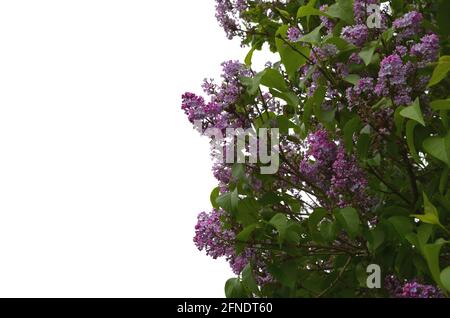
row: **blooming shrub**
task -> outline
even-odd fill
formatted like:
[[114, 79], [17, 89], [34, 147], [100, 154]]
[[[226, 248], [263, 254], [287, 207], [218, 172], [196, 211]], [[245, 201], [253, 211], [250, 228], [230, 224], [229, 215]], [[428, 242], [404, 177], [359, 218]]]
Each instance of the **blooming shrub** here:
[[[259, 168], [268, 163], [261, 161], [214, 160], [213, 170], [219, 186], [211, 192], [212, 212], [199, 214], [194, 241], [198, 248], [214, 258], [226, 257], [237, 277], [226, 281], [225, 290], [227, 297], [402, 297], [425, 298], [448, 297], [450, 290], [450, 194], [448, 183], [450, 163], [449, 94], [450, 47], [449, 0], [395, 0], [383, 2], [378, 11], [370, 11], [381, 3], [376, 0], [304, 0], [278, 1], [216, 0], [216, 16], [228, 38], [238, 37], [250, 50], [242, 63], [237, 61], [225, 61], [220, 84], [208, 79], [203, 83], [204, 97], [188, 92], [182, 96], [182, 110], [202, 135], [210, 128], [223, 133], [229, 128], [247, 130], [276, 127], [280, 135], [278, 148], [279, 168], [274, 174], [263, 174]], [[265, 44], [279, 55], [280, 60], [259, 71], [252, 68], [252, 55]], [[381, 266], [381, 288], [368, 288], [366, 268], [371, 264]], [[225, 151], [236, 145], [234, 137], [218, 141]], [[217, 139], [211, 136], [211, 144], [217, 146]]]

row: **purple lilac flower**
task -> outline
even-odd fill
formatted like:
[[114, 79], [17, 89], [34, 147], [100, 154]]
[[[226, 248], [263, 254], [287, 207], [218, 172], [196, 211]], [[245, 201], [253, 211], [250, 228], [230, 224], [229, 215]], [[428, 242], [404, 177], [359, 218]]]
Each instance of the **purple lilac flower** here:
[[326, 130], [320, 129], [314, 133], [310, 134], [307, 140], [306, 146], [308, 150], [300, 164], [299, 170], [305, 176], [308, 181], [313, 182], [327, 193], [332, 200], [340, 207], [345, 207], [349, 205], [358, 206], [366, 210], [373, 204], [372, 200], [367, 193], [367, 181], [363, 172], [359, 167], [355, 158], [347, 156], [343, 146], [339, 146], [330, 139]]
[[346, 155], [345, 148], [341, 145], [338, 149], [336, 159], [332, 165], [333, 175], [331, 179], [331, 186], [328, 192], [329, 196], [337, 201], [337, 205], [342, 208], [355, 203], [362, 207], [368, 207], [371, 205], [371, 201], [367, 194], [366, 190], [368, 183], [366, 178], [362, 170], [358, 165], [354, 157], [349, 157]]
[[248, 6], [246, 0], [216, 0], [216, 18], [221, 26], [224, 30], [228, 38], [231, 39], [236, 36], [239, 28], [239, 21], [240, 13], [246, 10]]
[[[333, 30], [336, 24], [333, 20], [325, 16], [320, 16], [320, 19], [326, 30], [328, 35], [329, 34], [332, 33]], [[328, 5], [323, 5], [319, 8], [322, 12], [326, 12], [328, 8]]]
[[327, 164], [333, 161], [335, 157], [336, 153], [336, 144], [331, 141], [326, 130], [321, 129], [313, 133], [308, 136], [307, 142], [309, 146], [308, 154], [314, 158], [317, 163], [322, 164]]
[[311, 54], [311, 60], [314, 62], [323, 61], [331, 57], [335, 56], [338, 52], [336, 45], [332, 44], [326, 44], [319, 48], [315, 48], [312, 50], [313, 54]]
[[196, 120], [200, 120], [204, 119], [207, 115], [205, 110], [206, 106], [203, 97], [188, 92], [182, 95], [182, 104], [181, 108], [183, 109], [185, 113], [188, 117], [188, 119], [192, 124]]
[[299, 41], [301, 35], [301, 31], [296, 27], [290, 27], [287, 32], [287, 37], [290, 42], [295, 42]]
[[387, 290], [391, 297], [398, 298], [443, 298], [444, 296], [442, 292], [435, 286], [432, 285], [422, 284], [415, 280], [401, 282], [395, 275], [388, 275], [385, 279], [384, 287]]
[[405, 46], [399, 45], [400, 46], [396, 46], [395, 51], [395, 53], [399, 55], [400, 57], [404, 57], [408, 52], [408, 50]]
[[439, 289], [432, 285], [427, 285], [421, 284], [416, 281], [410, 281], [412, 282], [407, 282], [403, 287], [402, 294], [400, 295], [404, 298], [442, 298], [443, 296]]
[[411, 11], [413, 12], [406, 13], [403, 17], [396, 19], [393, 23], [394, 28], [398, 33], [397, 37], [397, 41], [400, 42], [411, 38], [415, 36], [420, 30], [420, 24], [423, 18], [422, 14], [416, 11]]
[[355, 86], [347, 89], [346, 93], [346, 97], [348, 102], [348, 106], [350, 110], [355, 107], [357, 107], [365, 105], [374, 98], [374, 79], [369, 77], [361, 78]]
[[335, 159], [337, 147], [335, 143], [331, 141], [326, 130], [320, 129], [308, 136], [306, 144], [307, 150], [303, 159], [300, 163], [299, 170], [309, 182], [312, 182], [324, 190], [329, 187], [331, 176], [331, 169], [332, 163]]
[[213, 211], [209, 213], [201, 212], [198, 216], [198, 220], [195, 229], [194, 243], [200, 251], [205, 251], [207, 255], [215, 259], [222, 257], [225, 257], [229, 264], [235, 274], [239, 274], [250, 261], [256, 257], [256, 251], [250, 248], [245, 249], [241, 254], [236, 254], [234, 246], [236, 235], [232, 229], [225, 229], [221, 221], [226, 217], [226, 211], [214, 209]]
[[363, 24], [358, 24], [360, 25], [351, 26], [347, 26], [343, 28], [341, 34], [342, 38], [351, 43], [361, 48], [368, 39], [369, 34], [367, 26]]
[[233, 251], [232, 243], [234, 239], [234, 233], [230, 230], [223, 229], [221, 219], [224, 215], [224, 211], [215, 209], [209, 214], [203, 212], [198, 215], [198, 221], [195, 227], [195, 232], [194, 243], [200, 251], [205, 250], [207, 255], [215, 259], [221, 257], [230, 255]]
[[395, 91], [395, 100], [396, 105], [402, 105], [409, 104], [411, 100], [409, 93], [411, 92], [411, 88], [407, 86], [408, 65], [404, 65], [402, 60], [399, 55], [393, 54], [386, 57], [381, 61], [380, 70], [378, 76], [378, 82], [375, 88], [375, 92], [380, 96], [388, 97], [391, 93], [391, 89]]
[[434, 62], [438, 59], [439, 53], [439, 39], [437, 35], [432, 33], [425, 36], [421, 38], [420, 43], [416, 44], [412, 46], [410, 52], [411, 56], [415, 56], [419, 59], [418, 66], [423, 67], [430, 63]]

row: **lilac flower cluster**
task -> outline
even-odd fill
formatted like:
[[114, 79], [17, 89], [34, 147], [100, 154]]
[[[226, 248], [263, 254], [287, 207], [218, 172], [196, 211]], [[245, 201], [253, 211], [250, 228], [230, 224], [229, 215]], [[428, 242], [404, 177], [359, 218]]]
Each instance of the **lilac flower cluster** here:
[[287, 32], [287, 37], [290, 42], [298, 42], [301, 36], [301, 31], [296, 27], [290, 27]]
[[379, 74], [378, 75], [378, 82], [375, 88], [375, 92], [380, 96], [393, 98], [394, 102], [397, 106], [408, 105], [412, 102], [411, 95], [412, 88], [407, 85], [407, 78], [408, 74], [411, 70], [412, 64], [404, 64], [400, 56], [396, 54], [393, 54], [386, 57], [381, 61]]
[[[328, 35], [329, 34], [332, 33], [333, 30], [336, 24], [335, 21], [325, 16], [320, 16], [320, 19], [326, 30]], [[328, 5], [323, 5], [319, 8], [322, 12], [326, 12], [328, 9]]]
[[389, 293], [391, 297], [398, 298], [443, 298], [444, 296], [442, 292], [436, 287], [432, 285], [421, 284], [415, 280], [401, 282], [396, 276], [392, 275], [388, 275], [385, 279], [384, 287]]
[[215, 259], [225, 256], [230, 256], [233, 252], [233, 248], [232, 243], [235, 237], [233, 231], [223, 229], [221, 219], [224, 215], [223, 210], [214, 210], [208, 214], [203, 212], [198, 215], [198, 221], [195, 227], [195, 232], [194, 243], [200, 251], [205, 250], [207, 255]]
[[361, 47], [365, 44], [369, 37], [369, 31], [366, 25], [364, 24], [357, 24], [359, 25], [351, 26], [347, 26], [342, 29], [341, 36], [342, 38], [356, 46]]
[[436, 61], [438, 58], [440, 46], [439, 48], [439, 37], [435, 34], [428, 34], [421, 38], [420, 43], [415, 44], [411, 47], [410, 54], [415, 57], [419, 59], [418, 67], [423, 67], [430, 63]]
[[353, 204], [361, 207], [364, 209], [369, 208], [372, 203], [372, 201], [367, 195], [366, 191], [368, 184], [367, 180], [362, 170], [358, 165], [355, 158], [347, 156], [344, 148], [342, 145], [338, 147], [336, 158], [332, 166], [332, 170], [333, 174], [331, 180], [331, 186], [327, 193], [332, 199], [336, 201], [338, 206], [342, 208]]
[[374, 89], [375, 85], [374, 83], [374, 79], [370, 77], [366, 77], [360, 79], [354, 87], [349, 87], [346, 91], [346, 97], [349, 104], [348, 107], [351, 111], [355, 107], [363, 107], [365, 106], [376, 97], [374, 93]]
[[228, 38], [231, 39], [236, 35], [239, 29], [239, 18], [241, 13], [247, 9], [248, 5], [246, 0], [216, 0], [216, 18], [221, 26], [224, 30]]
[[410, 39], [420, 32], [420, 25], [423, 19], [422, 13], [416, 11], [412, 11], [407, 13], [402, 17], [397, 19], [393, 22], [393, 26], [398, 33], [397, 37], [397, 41], [400, 42]]
[[223, 81], [221, 85], [214, 84], [213, 80], [209, 80], [205, 79], [203, 85], [204, 92], [210, 96], [212, 101], [222, 106], [223, 110], [224, 109], [237, 102], [238, 99], [243, 90], [243, 88], [240, 82], [239, 78], [245, 76], [251, 76], [250, 70], [244, 65], [238, 61], [230, 61], [223, 62], [221, 65], [223, 70], [221, 77], [222, 76]]
[[250, 70], [237, 61], [227, 61], [222, 63], [223, 71], [222, 76], [223, 82], [219, 85], [214, 83], [214, 81], [205, 79], [202, 87], [205, 93], [210, 97], [210, 101], [206, 104], [204, 98], [188, 92], [182, 95], [182, 108], [187, 116], [189, 121], [192, 123], [197, 120], [203, 121], [204, 127], [212, 127], [222, 129], [229, 127], [242, 127], [249, 124], [244, 122], [244, 119], [237, 116], [232, 116], [227, 110], [234, 107], [238, 101], [244, 89], [239, 79], [243, 76], [251, 76]]
[[366, 209], [373, 203], [367, 192], [367, 181], [364, 174], [354, 158], [347, 155], [343, 146], [339, 146], [330, 139], [326, 130], [320, 129], [314, 133], [310, 134], [307, 141], [307, 151], [303, 159], [300, 164], [300, 171], [308, 180], [321, 188], [334, 202], [338, 207], [345, 207], [352, 204], [361, 208]]
[[198, 220], [195, 229], [195, 235], [193, 240], [197, 248], [201, 251], [205, 251], [207, 255], [215, 259], [225, 257], [229, 263], [231, 268], [235, 274], [240, 274], [244, 268], [250, 261], [254, 261], [259, 272], [257, 278], [262, 284], [271, 281], [271, 277], [266, 270], [262, 258], [257, 255], [256, 250], [247, 247], [242, 253], [237, 254], [234, 246], [237, 232], [232, 229], [225, 229], [222, 222], [227, 218], [227, 214], [222, 210], [215, 209], [210, 213], [201, 212], [198, 216]]
[[219, 105], [213, 102], [206, 104], [202, 96], [198, 96], [193, 93], [186, 92], [181, 96], [182, 100], [181, 109], [183, 109], [189, 120], [192, 124], [196, 120], [202, 120], [208, 117], [212, 117], [220, 113], [222, 109], [221, 109]]

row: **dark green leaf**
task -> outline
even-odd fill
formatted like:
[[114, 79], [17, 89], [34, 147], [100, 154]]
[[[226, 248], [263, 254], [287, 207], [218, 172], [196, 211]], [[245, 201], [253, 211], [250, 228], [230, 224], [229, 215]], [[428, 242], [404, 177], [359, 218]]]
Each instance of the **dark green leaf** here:
[[219, 207], [219, 206], [216, 201], [219, 196], [220, 192], [220, 188], [218, 187], [217, 187], [213, 189], [210, 195], [210, 201], [213, 207], [213, 208], [218, 209]]
[[225, 285], [225, 294], [227, 298], [242, 298], [246, 297], [246, 294], [244, 289], [239, 279], [237, 278], [232, 278], [228, 280], [227, 281]]
[[323, 26], [321, 25], [317, 27], [314, 30], [307, 34], [303, 36], [299, 39], [299, 41], [304, 42], [316, 44], [321, 42], [320, 41], [321, 37], [320, 32]]
[[360, 130], [361, 125], [361, 121], [358, 116], [355, 116], [346, 123], [343, 130], [344, 134], [344, 144], [347, 150], [350, 152], [353, 150], [353, 139], [354, 133]]
[[359, 216], [357, 211], [353, 208], [347, 207], [349, 208], [340, 209], [335, 213], [337, 221], [338, 221], [343, 228], [344, 228], [351, 238], [355, 238], [361, 231], [361, 224]]
[[348, 24], [353, 24], [354, 20], [353, 9], [353, 0], [336, 0], [336, 3], [330, 6], [328, 10], [326, 11], [330, 16], [338, 18], [344, 21]]
[[440, 275], [440, 279], [443, 286], [450, 292], [450, 266], [449, 266], [443, 270]]
[[450, 168], [450, 133], [449, 131], [445, 137], [436, 137], [438, 136], [427, 138], [423, 143], [423, 147], [427, 153], [440, 160], [446, 163]]
[[402, 110], [400, 113], [403, 117], [411, 119], [416, 121], [425, 127], [425, 123], [423, 118], [419, 100], [420, 99], [416, 98], [412, 105], [409, 106]]
[[442, 81], [447, 75], [447, 74], [450, 70], [450, 56], [441, 56], [437, 65], [434, 70], [432, 77], [429, 82], [428, 87], [434, 86], [435, 85]]
[[377, 41], [373, 41], [363, 48], [359, 54], [359, 55], [362, 59], [367, 67], [372, 61], [373, 56], [375, 51], [378, 46], [378, 42]]
[[431, 108], [436, 111], [445, 110], [450, 110], [450, 99], [447, 99], [443, 100], [436, 100], [431, 102]]
[[287, 91], [288, 89], [284, 78], [277, 70], [269, 68], [265, 70], [260, 82], [261, 84], [270, 88], [274, 88], [280, 91]]
[[245, 267], [242, 272], [242, 282], [243, 286], [249, 290], [252, 293], [256, 295], [259, 294], [259, 290], [255, 279], [253, 275], [251, 264], [250, 263], [245, 266]]

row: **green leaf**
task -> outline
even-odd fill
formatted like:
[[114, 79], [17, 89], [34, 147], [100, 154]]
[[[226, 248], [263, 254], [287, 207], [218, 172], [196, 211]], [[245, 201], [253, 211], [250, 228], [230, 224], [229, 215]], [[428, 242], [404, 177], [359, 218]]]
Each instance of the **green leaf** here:
[[245, 248], [254, 231], [258, 228], [257, 224], [252, 224], [247, 226], [244, 229], [236, 235], [235, 249], [237, 254], [240, 254]]
[[376, 228], [371, 231], [370, 232], [370, 236], [369, 245], [368, 243], [369, 248], [372, 253], [376, 251], [383, 243], [385, 239], [385, 234], [381, 227], [379, 226], [376, 227]]
[[252, 293], [256, 295], [260, 293], [259, 292], [258, 286], [252, 272], [251, 264], [250, 263], [245, 266], [245, 267], [242, 272], [242, 285], [248, 290]]
[[245, 178], [245, 165], [240, 163], [234, 163], [232, 169], [232, 176], [233, 180], [241, 181], [242, 180]]
[[269, 68], [265, 70], [260, 82], [261, 84], [270, 88], [274, 88], [280, 91], [287, 91], [288, 89], [284, 78], [277, 70]]
[[280, 265], [276, 264], [268, 265], [269, 271], [276, 280], [282, 284], [290, 288], [294, 288], [296, 283], [298, 272], [298, 267], [295, 261], [287, 261]]
[[450, 70], [450, 56], [441, 56], [437, 65], [434, 70], [433, 74], [428, 85], [428, 87], [434, 86], [435, 85], [442, 81], [447, 75], [447, 74]]
[[245, 58], [244, 62], [246, 66], [251, 66], [252, 62], [252, 60], [253, 54], [256, 49], [256, 48], [257, 47], [253, 46], [248, 53]]
[[340, 19], [344, 21], [348, 24], [353, 24], [354, 20], [353, 9], [353, 0], [337, 0], [335, 4], [331, 5], [326, 12], [328, 14], [333, 17], [339, 18]]
[[439, 27], [439, 32], [445, 37], [449, 35], [450, 35], [450, 20], [448, 17], [448, 12], [450, 12], [450, 1], [446, 0], [437, 0], [436, 19], [437, 22]]
[[324, 99], [325, 99], [326, 91], [327, 91], [326, 87], [321, 85], [316, 90], [312, 98], [314, 114], [321, 123], [326, 125], [326, 124], [330, 123], [334, 120], [335, 110], [335, 109], [326, 110], [322, 107]]
[[243, 85], [247, 87], [247, 92], [251, 95], [255, 95], [257, 92], [258, 91], [262, 76], [264, 75], [264, 71], [258, 73], [252, 77], [242, 77], [240, 80]]
[[373, 41], [363, 48], [359, 54], [360, 58], [361, 57], [367, 67], [372, 61], [372, 59], [375, 51], [378, 45], [378, 43], [377, 41]]
[[233, 192], [230, 192], [220, 195], [216, 200], [217, 205], [222, 208], [226, 211], [234, 215], [237, 211], [239, 197], [238, 196], [237, 187]]
[[438, 137], [438, 136], [427, 138], [423, 143], [423, 147], [427, 153], [440, 160], [446, 163], [450, 168], [450, 133], [449, 131], [445, 137]]
[[340, 37], [334, 37], [336, 36], [332, 37], [331, 37], [324, 40], [324, 43], [329, 44], [334, 44], [340, 52], [344, 52], [357, 49], [357, 47], [350, 43]]
[[390, 28], [388, 29], [382, 33], [382, 38], [385, 42], [389, 42], [392, 38], [394, 34], [394, 29], [392, 28]]
[[402, 137], [403, 135], [403, 131], [405, 119], [404, 117], [400, 115], [400, 112], [406, 107], [402, 106], [398, 106], [400, 107], [397, 107], [394, 113], [394, 121], [396, 129], [396, 132], [397, 136]]
[[337, 224], [334, 222], [325, 221], [320, 224], [319, 229], [321, 235], [327, 242], [331, 242], [335, 240], [337, 235]]
[[344, 135], [344, 144], [346, 149], [350, 152], [353, 150], [353, 137], [354, 133], [360, 129], [361, 125], [361, 121], [358, 116], [355, 116], [346, 123], [343, 129]]
[[439, 186], [439, 190], [440, 194], [445, 195], [447, 192], [448, 188], [448, 184], [450, 168], [449, 167], [445, 167], [442, 172], [440, 179]]
[[362, 133], [359, 138], [357, 144], [357, 152], [360, 159], [363, 160], [367, 159], [370, 146], [371, 139], [369, 134], [365, 133]]
[[424, 193], [423, 192], [424, 208], [424, 214], [422, 215], [412, 215], [412, 217], [414, 217], [425, 223], [435, 225], [442, 226], [439, 219], [439, 216], [437, 208], [430, 202], [426, 194]]
[[258, 203], [254, 198], [248, 197], [239, 201], [237, 208], [236, 220], [240, 223], [244, 225], [247, 225], [252, 224], [257, 222], [258, 217], [257, 215], [260, 208], [259, 204]]
[[210, 201], [214, 209], [218, 209], [219, 207], [219, 206], [216, 201], [220, 194], [220, 189], [221, 188], [217, 187], [213, 189], [210, 195]]
[[276, 31], [275, 42], [278, 52], [280, 55], [281, 61], [286, 69], [286, 71], [290, 78], [294, 78], [297, 72], [301, 66], [305, 64], [307, 55], [308, 57], [310, 52], [309, 48], [303, 46], [299, 43], [289, 43], [285, 38], [289, 26], [283, 25]]
[[299, 104], [300, 102], [298, 96], [294, 93], [290, 91], [283, 92], [279, 92], [278, 90], [273, 89], [269, 89], [270, 93], [275, 97], [282, 99], [288, 103], [286, 104], [288, 104], [296, 108]]
[[354, 208], [346, 207], [348, 208], [340, 209], [335, 213], [336, 218], [340, 225], [344, 228], [351, 238], [356, 238], [357, 235], [360, 234], [361, 230], [361, 222], [359, 216], [357, 212]]
[[282, 213], [278, 213], [268, 222], [275, 227], [279, 234], [279, 240], [281, 244], [284, 240], [286, 236], [289, 225], [289, 223], [286, 215]]
[[428, 197], [424, 192], [423, 195], [424, 205], [425, 213], [427, 214], [431, 214], [437, 216], [438, 216], [438, 212], [436, 207], [432, 204], [428, 198]]
[[402, 237], [406, 237], [409, 233], [413, 232], [414, 226], [412, 221], [410, 218], [403, 216], [393, 216], [388, 219], [388, 220], [394, 227], [397, 233]]
[[418, 124], [416, 121], [410, 120], [407, 122], [406, 129], [406, 134], [407, 144], [411, 154], [413, 158], [417, 163], [421, 163], [420, 159], [417, 153], [415, 145], [414, 132], [415, 129]]
[[443, 100], [436, 100], [431, 102], [431, 108], [436, 111], [445, 110], [450, 110], [450, 99], [447, 99]]
[[299, 8], [297, 12], [297, 18], [299, 18], [311, 16], [316, 16], [320, 15], [321, 16], [325, 16], [330, 18], [332, 17], [328, 14], [320, 10], [315, 8], [309, 4]]
[[427, 243], [431, 236], [433, 231], [433, 226], [429, 224], [423, 224], [421, 225], [420, 225], [417, 231], [417, 236], [419, 244], [421, 244], [421, 246], [423, 246]]
[[406, 118], [408, 118], [416, 121], [422, 125], [425, 126], [425, 124], [420, 106], [419, 98], [415, 98], [417, 99], [413, 102], [413, 104], [407, 107], [400, 112], [400, 115]]
[[304, 124], [305, 122], [306, 127], [309, 127], [310, 121], [313, 111], [316, 111], [316, 109], [320, 109], [324, 100], [326, 92], [326, 87], [321, 85], [317, 88], [312, 97], [309, 98], [306, 102], [304, 107], [303, 122]]
[[283, 17], [288, 20], [290, 20], [291, 17], [289, 12], [286, 11], [278, 8], [275, 8], [276, 11]]
[[442, 284], [440, 278], [440, 268], [439, 259], [440, 251], [444, 243], [445, 242], [443, 242], [438, 241], [433, 244], [425, 244], [422, 251], [425, 259], [427, 263], [428, 267], [433, 278], [438, 285], [442, 287]]
[[448, 291], [450, 291], [450, 266], [449, 266], [443, 270], [440, 275], [440, 279], [442, 284], [447, 290]]
[[317, 27], [314, 30], [307, 34], [303, 36], [298, 40], [302, 42], [312, 43], [314, 44], [319, 43], [321, 38], [320, 31], [321, 30], [323, 26], [321, 25]]
[[246, 294], [244, 289], [239, 279], [237, 278], [231, 278], [226, 282], [225, 287], [225, 294], [227, 298], [242, 298], [246, 297]]
[[344, 78], [344, 80], [354, 85], [355, 85], [359, 82], [360, 78], [361, 77], [357, 74], [350, 74]]

